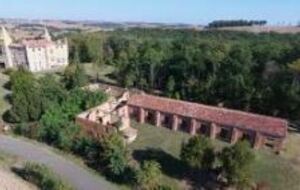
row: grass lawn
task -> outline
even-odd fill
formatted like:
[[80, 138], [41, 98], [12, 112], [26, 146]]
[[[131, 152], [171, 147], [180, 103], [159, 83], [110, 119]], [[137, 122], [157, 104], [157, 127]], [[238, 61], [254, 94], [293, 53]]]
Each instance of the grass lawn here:
[[[178, 168], [180, 164], [178, 163], [179, 159], [180, 150], [182, 142], [188, 139], [190, 135], [179, 132], [173, 132], [164, 128], [158, 128], [153, 126], [134, 123], [132, 125], [138, 129], [138, 137], [136, 141], [130, 145], [130, 150], [135, 160], [140, 160], [141, 155], [148, 152], [151, 156], [149, 149], [156, 149], [156, 153], [160, 154], [164, 160], [161, 165], [164, 175], [162, 181], [167, 184], [171, 185], [175, 189], [183, 189], [187, 186], [183, 179], [182, 181], [182, 176], [178, 176], [171, 172], [181, 172]], [[284, 189], [295, 190], [300, 190], [300, 151], [295, 145], [296, 142], [300, 145], [300, 134], [290, 134], [286, 147], [288, 149], [280, 155], [276, 155], [270, 151], [265, 150], [257, 151], [256, 154], [256, 160], [253, 168], [254, 170], [254, 178], [256, 182], [263, 182], [269, 184], [272, 190], [280, 190]], [[214, 141], [214, 143], [218, 149], [228, 145], [219, 141]], [[165, 168], [166, 166], [172, 168]]]
[[133, 123], [134, 127], [138, 129], [138, 136], [135, 142], [130, 145], [129, 148], [135, 160], [140, 160], [141, 155], [145, 154], [151, 154], [151, 149], [153, 152], [157, 151], [157, 154], [161, 154], [162, 156], [168, 163], [163, 163], [163, 164], [159, 161], [162, 166], [163, 174], [162, 181], [166, 184], [170, 185], [174, 189], [185, 189], [185, 183], [176, 176], [171, 176], [174, 175], [170, 172], [176, 172], [178, 165], [181, 143], [189, 138], [189, 135], [184, 133], [178, 132], [173, 132], [167, 129], [163, 128], [159, 128], [152, 126], [146, 124], [142, 125], [135, 123]]
[[[115, 68], [113, 66], [107, 65], [96, 66], [95, 64], [91, 63], [81, 63], [81, 64], [84, 68], [88, 77], [93, 80], [95, 80], [98, 76], [98, 79], [104, 82], [115, 84], [116, 84], [116, 80], [112, 79], [110, 75], [112, 74]], [[64, 72], [64, 68], [57, 68], [59, 69], [55, 69], [48, 71], [35, 73], [35, 76], [40, 77], [46, 76], [44, 75], [46, 74], [54, 74], [55, 77], [61, 78]]]
[[18, 158], [12, 155], [8, 154], [5, 152], [0, 151], [0, 168], [9, 168], [18, 161]]
[[112, 79], [109, 75], [113, 73], [115, 67], [108, 65], [95, 66], [94, 64], [90, 63], [84, 63], [83, 65], [85, 69], [88, 76], [93, 79], [96, 79], [98, 74], [98, 79], [102, 80], [101, 81], [110, 83], [115, 84], [116, 82], [116, 81]]

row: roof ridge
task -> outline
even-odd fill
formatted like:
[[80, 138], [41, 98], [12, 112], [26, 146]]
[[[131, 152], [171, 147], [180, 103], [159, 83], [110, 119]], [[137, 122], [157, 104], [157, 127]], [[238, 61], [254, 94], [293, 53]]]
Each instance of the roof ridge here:
[[202, 104], [200, 103], [192, 102], [181, 100], [180, 100], [169, 98], [158, 96], [147, 94], [141, 94], [139, 95], [152, 97], [154, 98], [158, 98], [164, 100], [165, 100], [182, 103], [185, 104], [190, 104], [203, 107], [206, 108], [213, 109], [218, 111], [219, 110], [226, 112], [236, 113], [245, 115], [249, 116], [249, 115], [257, 117], [261, 117], [262, 118], [275, 120], [283, 122], [287, 122], [287, 120], [286, 119], [269, 116], [264, 115], [251, 112], [247, 112], [239, 110], [228, 108], [214, 106]]

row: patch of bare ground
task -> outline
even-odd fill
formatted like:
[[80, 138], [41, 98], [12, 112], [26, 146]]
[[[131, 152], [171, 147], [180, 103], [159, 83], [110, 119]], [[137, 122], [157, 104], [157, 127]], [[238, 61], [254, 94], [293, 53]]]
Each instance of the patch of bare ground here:
[[16, 157], [0, 151], [0, 190], [37, 190], [37, 188], [33, 185], [27, 182], [20, 177], [15, 174], [11, 169], [16, 163], [20, 162], [20, 159]]
[[3, 190], [37, 190], [37, 188], [31, 184], [25, 181], [10, 171], [5, 169], [0, 169], [0, 189]]

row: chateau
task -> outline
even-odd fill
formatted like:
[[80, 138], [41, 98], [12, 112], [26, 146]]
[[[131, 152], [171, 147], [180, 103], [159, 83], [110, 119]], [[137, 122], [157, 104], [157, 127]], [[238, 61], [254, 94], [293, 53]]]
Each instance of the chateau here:
[[44, 34], [38, 37], [34, 38], [27, 39], [23, 39], [17, 42], [14, 42], [4, 27], [1, 27], [0, 36], [0, 67], [5, 68], [12, 68], [21, 67], [27, 69], [32, 72], [36, 72], [49, 70], [54, 68], [63, 67], [68, 65], [68, 43], [66, 39], [54, 41], [51, 37], [47, 29], [45, 28]]
[[137, 132], [130, 125], [132, 120], [141, 123], [147, 123], [157, 127], [164, 127], [174, 131], [180, 131], [188, 133], [192, 135], [201, 135], [206, 136], [212, 139], [218, 139], [229, 143], [234, 144], [240, 140], [246, 140], [251, 144], [254, 149], [259, 149], [265, 147], [270, 148], [276, 152], [282, 151], [287, 134], [288, 122], [283, 119], [255, 114], [241, 111], [217, 107], [166, 98], [151, 95], [140, 92], [129, 92], [121, 88], [97, 84], [91, 85], [86, 90], [100, 90], [104, 91], [112, 97], [115, 96], [114, 101], [109, 101], [101, 105], [91, 109], [77, 116], [76, 121], [80, 125], [89, 133], [94, 136], [99, 137], [107, 132], [111, 131], [115, 123], [125, 131], [124, 137], [128, 142], [132, 142], [137, 136]]

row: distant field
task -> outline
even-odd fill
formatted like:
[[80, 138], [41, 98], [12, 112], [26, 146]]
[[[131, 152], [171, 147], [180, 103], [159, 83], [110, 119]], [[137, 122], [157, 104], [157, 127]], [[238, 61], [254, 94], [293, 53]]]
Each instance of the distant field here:
[[292, 26], [246, 26], [244, 27], [226, 27], [216, 29], [219, 30], [238, 31], [243, 31], [256, 33], [269, 32], [284, 33], [300, 33], [300, 27]]
[[[300, 144], [300, 134], [290, 134], [287, 145], [287, 151], [283, 152], [282, 155], [278, 155], [266, 150], [257, 151], [256, 161], [254, 165], [254, 179], [258, 182], [262, 182], [270, 185], [272, 190], [281, 190], [285, 189], [292, 190], [300, 190], [300, 152], [299, 148]], [[172, 186], [176, 189], [183, 189], [186, 187], [186, 183], [175, 176], [177, 169], [176, 164], [179, 158], [181, 143], [189, 138], [189, 135], [181, 132], [173, 132], [164, 128], [158, 128], [153, 126], [134, 123], [133, 125], [138, 129], [138, 139], [130, 146], [130, 150], [134, 153], [140, 152], [149, 152], [149, 148], [160, 149], [161, 153], [166, 159], [164, 163], [165, 170], [163, 180], [166, 183]], [[214, 141], [215, 146], [218, 148], [229, 145], [218, 141]], [[174, 171], [173, 176], [169, 174]]]

